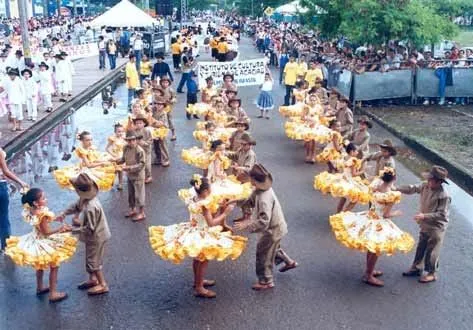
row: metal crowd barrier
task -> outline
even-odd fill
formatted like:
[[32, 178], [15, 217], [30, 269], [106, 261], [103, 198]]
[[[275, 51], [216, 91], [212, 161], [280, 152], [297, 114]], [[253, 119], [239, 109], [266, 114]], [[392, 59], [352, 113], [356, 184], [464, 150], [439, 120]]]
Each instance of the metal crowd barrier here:
[[[327, 87], [332, 88], [342, 95], [348, 98], [353, 102], [401, 98], [410, 98], [413, 103], [419, 98], [426, 97], [432, 98], [439, 97], [439, 79], [435, 73], [435, 69], [398, 70], [385, 72], [367, 72], [360, 74], [356, 74], [346, 69], [342, 69], [330, 64], [327, 68]], [[461, 68], [452, 68], [453, 86], [445, 86], [445, 97], [473, 97], [473, 68]]]
[[[453, 86], [445, 86], [445, 97], [473, 97], [473, 68], [463, 68], [453, 68]], [[439, 97], [439, 80], [435, 73], [435, 69], [417, 69], [416, 74], [416, 84], [415, 97]]]

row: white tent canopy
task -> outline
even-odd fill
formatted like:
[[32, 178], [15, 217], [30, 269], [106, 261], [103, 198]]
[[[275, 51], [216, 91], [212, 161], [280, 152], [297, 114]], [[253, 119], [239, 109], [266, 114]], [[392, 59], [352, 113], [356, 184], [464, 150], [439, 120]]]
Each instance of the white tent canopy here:
[[[301, 5], [299, 0], [297, 0], [281, 6], [275, 9], [275, 12], [278, 13], [285, 15], [289, 15], [304, 14], [308, 12], [310, 10], [302, 5]], [[326, 12], [321, 8], [320, 7], [315, 5], [315, 12], [318, 14], [322, 14]]]
[[93, 20], [90, 25], [94, 27], [108, 26], [113, 27], [147, 27], [159, 24], [156, 20], [136, 6], [128, 0], [123, 0], [117, 4], [103, 14]]
[[294, 1], [276, 8], [275, 12], [282, 14], [295, 14], [300, 13], [305, 14], [308, 10], [309, 9], [305, 7], [300, 4], [298, 0], [297, 0], [295, 1]]

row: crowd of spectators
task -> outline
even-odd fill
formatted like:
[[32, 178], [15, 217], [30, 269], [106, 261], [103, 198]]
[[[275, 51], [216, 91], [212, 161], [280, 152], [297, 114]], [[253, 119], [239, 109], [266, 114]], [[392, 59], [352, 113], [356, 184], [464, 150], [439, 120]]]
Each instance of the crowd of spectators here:
[[473, 66], [473, 48], [460, 49], [457, 45], [436, 53], [436, 58], [429, 48], [421, 49], [409, 48], [397, 41], [392, 41], [382, 47], [366, 46], [357, 46], [342, 38], [335, 40], [326, 40], [316, 32], [302, 32], [300, 25], [291, 23], [257, 22], [247, 22], [245, 31], [255, 38], [256, 46], [260, 52], [267, 56], [269, 65], [279, 67], [282, 58], [292, 55], [297, 59], [313, 60], [325, 64], [337, 64], [341, 68], [346, 68], [356, 73], [380, 71], [381, 72], [419, 67], [426, 68], [436, 68], [440, 66], [449, 66], [462, 67]]

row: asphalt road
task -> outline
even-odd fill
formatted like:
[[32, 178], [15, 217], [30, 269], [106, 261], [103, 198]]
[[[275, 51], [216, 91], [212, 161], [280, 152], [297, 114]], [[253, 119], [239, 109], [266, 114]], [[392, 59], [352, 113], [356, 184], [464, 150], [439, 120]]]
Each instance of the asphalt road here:
[[[105, 271], [111, 291], [107, 296], [90, 298], [75, 286], [86, 277], [83, 245], [72, 260], [59, 269], [59, 288], [69, 293], [69, 299], [57, 305], [48, 304], [47, 298], [38, 299], [35, 295], [35, 278], [33, 270], [14, 266], [6, 257], [0, 257], [0, 329], [292, 329], [471, 329], [473, 320], [473, 290], [470, 282], [473, 271], [473, 251], [470, 238], [472, 231], [471, 214], [464, 210], [465, 205], [471, 205], [471, 198], [454, 198], [451, 216], [451, 225], [446, 235], [438, 282], [423, 286], [414, 279], [403, 278], [400, 273], [409, 267], [414, 253], [380, 258], [379, 266], [384, 272], [385, 288], [371, 288], [360, 281], [366, 255], [343, 247], [333, 238], [328, 222], [328, 216], [334, 212], [336, 201], [315, 191], [312, 186], [313, 176], [326, 168], [320, 165], [308, 165], [303, 162], [303, 146], [285, 138], [282, 120], [275, 110], [271, 120], [256, 119], [258, 112], [253, 104], [258, 92], [257, 87], [246, 87], [239, 90], [244, 107], [253, 119], [252, 132], [258, 143], [255, 149], [259, 160], [273, 173], [275, 190], [282, 204], [289, 226], [289, 233], [283, 240], [284, 249], [299, 262], [300, 267], [287, 273], [275, 275], [276, 287], [268, 292], [253, 292], [250, 287], [254, 280], [255, 236], [251, 236], [248, 248], [237, 261], [210, 262], [208, 277], [217, 279], [217, 299], [204, 301], [193, 297], [191, 264], [189, 260], [180, 265], [171, 264], [154, 255], [149, 245], [147, 228], [151, 225], [168, 224], [187, 220], [187, 211], [177, 196], [177, 189], [186, 188], [194, 169], [180, 161], [180, 149], [196, 144], [191, 135], [196, 121], [187, 121], [183, 113], [185, 97], [181, 97], [174, 113], [179, 140], [170, 144], [172, 163], [170, 169], [154, 168], [155, 181], [147, 190], [147, 221], [133, 224], [123, 217], [127, 204], [127, 193], [115, 191], [100, 194], [113, 233], [106, 256]], [[113, 121], [127, 115], [123, 106], [105, 117], [101, 114], [100, 101], [94, 100], [77, 114], [76, 121], [79, 127], [93, 130], [95, 141], [100, 145], [110, 133]], [[47, 191], [50, 209], [58, 212], [75, 199], [74, 193], [58, 189], [51, 176], [45, 176], [40, 185]], [[417, 227], [412, 218], [418, 207], [417, 196], [404, 198], [399, 207], [405, 214], [395, 220], [400, 227], [417, 236]], [[14, 234], [22, 234], [31, 229], [21, 221], [19, 199], [17, 194], [11, 204], [11, 217]], [[398, 164], [398, 183], [413, 183], [420, 180], [402, 164]], [[258, 57], [247, 40], [241, 47], [245, 59]], [[390, 135], [379, 127], [372, 129], [374, 144]], [[275, 95], [279, 105], [284, 95], [283, 88], [276, 85]], [[126, 93], [122, 86], [116, 93], [124, 105]]]

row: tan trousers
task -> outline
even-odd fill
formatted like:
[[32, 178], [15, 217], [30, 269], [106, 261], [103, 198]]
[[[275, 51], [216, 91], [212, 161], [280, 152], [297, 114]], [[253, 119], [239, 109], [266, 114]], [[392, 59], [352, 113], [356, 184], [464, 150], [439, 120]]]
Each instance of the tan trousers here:
[[169, 154], [166, 140], [162, 139], [154, 139], [153, 142], [154, 149], [156, 160], [156, 164], [161, 164], [170, 162], [169, 161]]
[[173, 119], [172, 112], [168, 112], [167, 114], [168, 126], [172, 133], [174, 133], [175, 129], [173, 122]]
[[279, 248], [280, 243], [281, 239], [274, 239], [270, 234], [264, 234], [259, 240], [257, 244], [256, 255], [256, 274], [260, 283], [264, 284], [273, 283], [273, 267], [275, 260], [276, 255]]
[[132, 180], [128, 178], [128, 196], [129, 206], [130, 208], [143, 207], [145, 206], [145, 185], [143, 180]]
[[103, 260], [105, 248], [106, 241], [100, 241], [98, 242], [86, 242], [85, 246], [86, 252], [85, 250], [86, 256], [86, 270], [89, 274], [101, 270], [103, 265]]
[[147, 178], [152, 177], [152, 157], [151, 150], [148, 151], [145, 151], [145, 177]]
[[422, 268], [427, 272], [433, 274], [438, 270], [440, 250], [442, 246], [445, 233], [445, 231], [438, 230], [440, 231], [420, 232], [419, 239], [416, 250], [415, 258], [413, 263], [416, 268], [422, 270]]

